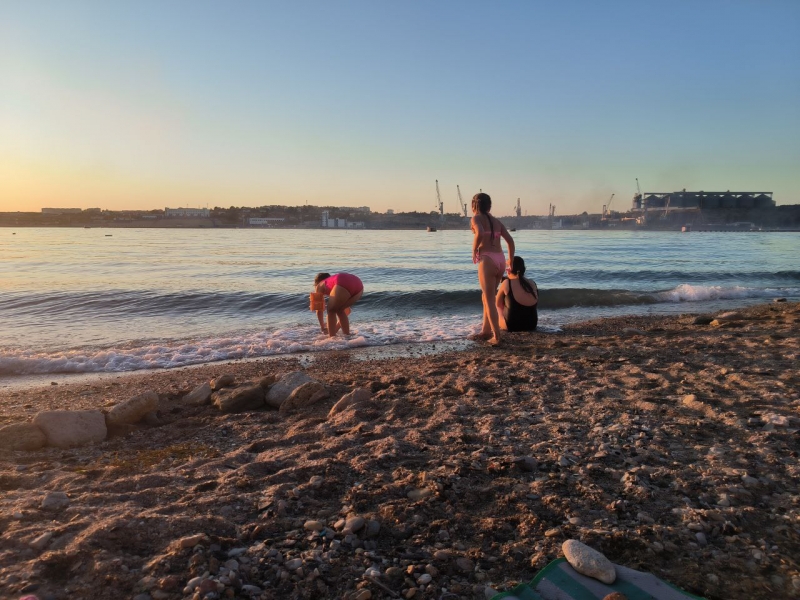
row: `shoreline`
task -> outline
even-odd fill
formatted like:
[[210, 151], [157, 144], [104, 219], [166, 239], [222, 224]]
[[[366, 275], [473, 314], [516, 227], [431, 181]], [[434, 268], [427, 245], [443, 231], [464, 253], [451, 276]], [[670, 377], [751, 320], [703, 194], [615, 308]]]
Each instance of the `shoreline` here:
[[[0, 426], [55, 408], [107, 408], [147, 390], [159, 395], [158, 419], [128, 434], [88, 447], [4, 453], [0, 461], [0, 596], [15, 597], [31, 587], [42, 598], [94, 597], [98, 600], [146, 593], [152, 600], [194, 597], [182, 589], [194, 576], [220, 579], [221, 565], [236, 556], [238, 584], [219, 584], [238, 598], [244, 584], [256, 586], [253, 598], [320, 598], [393, 597], [478, 599], [485, 585], [508, 590], [558, 556], [564, 539], [577, 538], [604, 552], [614, 563], [649, 572], [709, 600], [786, 597], [799, 587], [800, 525], [798, 446], [800, 303], [771, 303], [738, 309], [739, 316], [713, 325], [695, 323], [695, 315], [613, 317], [569, 325], [557, 334], [507, 334], [500, 349], [481, 344], [418, 355], [354, 357], [355, 352], [395, 348], [379, 347], [321, 353], [305, 365], [298, 354], [203, 365], [158, 372], [119, 373], [100, 380], [0, 390]], [[193, 386], [228, 373], [240, 382], [299, 369], [326, 385], [331, 398], [290, 415], [268, 409], [227, 415], [209, 406], [187, 406], [180, 401]], [[331, 406], [354, 388], [366, 388], [372, 398], [364, 407], [330, 415]], [[54, 513], [41, 508], [42, 497], [53, 490], [66, 493], [70, 504]], [[341, 530], [338, 520], [361, 517], [369, 526]], [[207, 536], [198, 545], [181, 547], [179, 541], [196, 534]], [[314, 534], [309, 522], [321, 523], [331, 535]], [[380, 573], [375, 581], [364, 572], [374, 566]]]

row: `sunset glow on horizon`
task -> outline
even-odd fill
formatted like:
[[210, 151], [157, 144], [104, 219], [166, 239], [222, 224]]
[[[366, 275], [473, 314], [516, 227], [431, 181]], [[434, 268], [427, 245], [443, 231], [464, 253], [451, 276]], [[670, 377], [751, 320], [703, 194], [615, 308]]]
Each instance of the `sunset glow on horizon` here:
[[613, 192], [619, 205], [628, 206], [638, 178], [646, 192], [678, 189], [772, 191], [778, 204], [800, 204], [800, 2], [663, 4], [629, 2], [552, 4], [542, 2], [342, 3], [88, 2], [0, 2], [0, 211], [38, 211], [43, 207], [62, 207], [147, 210], [168, 207], [298, 205], [370, 206], [373, 211], [435, 211], [435, 180], [439, 180], [446, 212], [457, 212], [456, 184], [466, 198], [481, 189], [492, 194], [499, 214], [509, 214], [518, 197], [528, 214], [545, 214], [550, 203], [558, 204], [558, 214], [597, 213]]

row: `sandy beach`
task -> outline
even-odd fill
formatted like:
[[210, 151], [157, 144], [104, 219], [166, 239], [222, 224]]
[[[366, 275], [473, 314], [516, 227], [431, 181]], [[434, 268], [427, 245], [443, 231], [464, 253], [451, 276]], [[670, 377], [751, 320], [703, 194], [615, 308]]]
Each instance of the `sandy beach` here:
[[[29, 593], [44, 599], [319, 598], [483, 598], [486, 585], [501, 591], [530, 578], [558, 555], [565, 539], [581, 539], [618, 564], [650, 572], [696, 595], [722, 600], [800, 596], [800, 470], [798, 455], [800, 418], [799, 303], [772, 303], [743, 309], [714, 323], [696, 316], [614, 318], [570, 326], [560, 333], [507, 334], [500, 349], [478, 344], [459, 351], [368, 359], [344, 351], [321, 354], [310, 361], [292, 357], [90, 379], [72, 383], [0, 390], [0, 427], [29, 420], [44, 410], [108, 409], [145, 391], [158, 393], [158, 411], [124, 434], [86, 447], [2, 452], [0, 462], [0, 598], [17, 598]], [[300, 370], [319, 381], [331, 395], [318, 403], [290, 413], [267, 409], [225, 414], [212, 405], [187, 405], [183, 396], [200, 385], [227, 374], [240, 383]], [[361, 387], [362, 400], [335, 412], [331, 410], [341, 397]], [[59, 502], [42, 504], [54, 491]]]

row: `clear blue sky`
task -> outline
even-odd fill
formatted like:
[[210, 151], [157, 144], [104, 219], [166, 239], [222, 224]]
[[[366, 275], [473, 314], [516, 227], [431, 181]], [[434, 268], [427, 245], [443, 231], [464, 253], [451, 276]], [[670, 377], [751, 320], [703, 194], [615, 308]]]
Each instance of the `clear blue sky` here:
[[33, 210], [53, 206], [149, 209], [180, 206], [257, 206], [267, 204], [368, 205], [374, 210], [435, 210], [435, 182], [438, 178], [447, 212], [456, 212], [456, 183], [467, 200], [481, 188], [493, 195], [496, 215], [509, 214], [518, 197], [528, 214], [543, 214], [553, 202], [559, 214], [597, 212], [614, 192], [614, 209], [629, 207], [637, 176], [644, 191], [701, 190], [773, 191], [779, 204], [800, 204], [800, 1], [546, 2], [389, 1], [329, 2], [80, 1], [0, 0], [0, 210]]

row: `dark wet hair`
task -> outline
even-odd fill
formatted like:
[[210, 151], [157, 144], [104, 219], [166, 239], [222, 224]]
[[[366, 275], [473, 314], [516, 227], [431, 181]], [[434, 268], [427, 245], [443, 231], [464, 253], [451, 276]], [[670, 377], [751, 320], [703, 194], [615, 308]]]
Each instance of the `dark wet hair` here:
[[482, 192], [475, 195], [472, 200], [472, 206], [475, 211], [485, 215], [488, 219], [492, 238], [494, 233], [493, 229], [493, 219], [488, 213], [490, 212], [492, 203], [491, 198], [488, 194]]
[[479, 212], [485, 214], [490, 212], [492, 203], [491, 198], [488, 194], [484, 193], [478, 193], [473, 197], [472, 201], [472, 205], [474, 209]]
[[329, 273], [321, 272], [315, 276], [314, 283], [314, 285], [317, 285], [324, 280], [332, 276]]
[[533, 289], [529, 282], [524, 277], [526, 269], [524, 259], [519, 256], [515, 256], [512, 262], [510, 272], [519, 278], [520, 285], [529, 293], [533, 294]]

